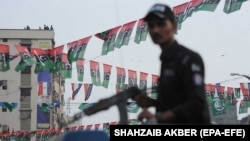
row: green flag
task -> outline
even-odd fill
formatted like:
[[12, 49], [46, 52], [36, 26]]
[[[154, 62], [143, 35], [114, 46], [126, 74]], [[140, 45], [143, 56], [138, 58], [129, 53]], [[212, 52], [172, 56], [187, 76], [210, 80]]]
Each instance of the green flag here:
[[225, 104], [219, 97], [215, 97], [214, 99], [213, 97], [213, 101], [211, 107], [212, 113], [214, 116], [224, 114], [226, 111]]
[[13, 102], [13, 103], [4, 102], [0, 102], [0, 106], [4, 108], [7, 108], [11, 113], [13, 110], [14, 109], [17, 107], [17, 103]]
[[103, 64], [104, 69], [104, 73], [102, 86], [105, 88], [108, 88], [110, 78], [112, 66], [107, 64]]
[[90, 107], [94, 105], [96, 103], [81, 103], [79, 107], [77, 107], [81, 110], [85, 110], [85, 109]]
[[243, 2], [248, 1], [246, 0], [225, 0], [224, 8], [223, 11], [227, 14], [233, 13], [234, 12], [240, 10]]
[[116, 87], [116, 91], [117, 93], [121, 91], [125, 90], [125, 80], [126, 76], [125, 69], [120, 67], [116, 67], [117, 75]]
[[136, 33], [134, 41], [135, 43], [140, 44], [141, 41], [145, 41], [147, 37], [148, 33], [148, 26], [146, 22], [145, 23], [144, 18], [140, 18], [142, 19], [139, 19], [137, 26]]
[[77, 80], [82, 82], [84, 77], [84, 63], [85, 59], [80, 59], [76, 61], [77, 73]]
[[241, 98], [240, 97], [240, 93], [241, 89], [239, 88], [234, 88], [234, 92], [237, 99]]
[[58, 46], [50, 50], [47, 51], [50, 52], [51, 60], [53, 64], [53, 66], [50, 70], [50, 72], [54, 73], [56, 72], [60, 72], [62, 67], [61, 65], [63, 64], [61, 62], [63, 50], [64, 49], [64, 45], [60, 45], [62, 46]]
[[52, 62], [51, 61], [49, 56], [49, 52], [46, 51], [40, 48], [32, 48], [31, 50], [31, 54], [35, 56], [36, 58], [36, 63], [37, 61], [36, 65], [35, 70], [34, 72], [36, 73], [41, 72], [46, 70], [50, 70], [53, 66]]
[[134, 70], [128, 70], [128, 87], [137, 87], [138, 86], [137, 81], [137, 72]]
[[91, 60], [90, 61], [90, 66], [91, 80], [93, 84], [93, 85], [100, 86], [101, 84], [100, 73], [99, 66], [99, 62], [98, 62]]
[[147, 81], [148, 73], [142, 72], [140, 72], [140, 79], [139, 86], [140, 90], [144, 91], [145, 92], [146, 92], [147, 86]]
[[21, 61], [19, 63], [16, 67], [15, 69], [18, 73], [18, 71], [23, 71], [26, 67], [27, 66], [33, 66], [31, 65], [36, 64], [36, 62], [32, 57], [26, 46], [21, 46], [17, 45], [15, 46], [19, 53], [21, 57]]
[[62, 72], [62, 75], [63, 79], [67, 78], [71, 78], [72, 76], [72, 63], [68, 61], [67, 54], [66, 53], [62, 53], [62, 60], [61, 65], [62, 63], [62, 70], [61, 68]]
[[104, 40], [102, 48], [102, 53], [100, 54], [104, 55], [107, 55], [108, 52], [114, 51], [115, 44], [115, 40], [117, 35], [118, 30], [122, 27], [121, 26], [117, 26], [117, 27], [110, 29], [100, 33], [97, 33], [95, 36], [100, 39], [103, 40]]
[[201, 5], [195, 10], [200, 10], [205, 11], [214, 12], [215, 10], [218, 6], [221, 0], [204, 0], [202, 4], [203, 5]]
[[9, 52], [9, 45], [1, 44], [0, 45], [0, 71], [5, 72], [9, 70], [10, 69], [9, 60], [10, 62], [9, 55], [10, 57]]
[[241, 100], [240, 103], [238, 112], [239, 114], [248, 113], [248, 106], [247, 101], [243, 100]]
[[127, 111], [130, 113], [137, 113], [138, 112], [140, 108], [139, 105], [136, 104], [136, 102], [127, 102]]
[[88, 43], [92, 36], [88, 36], [88, 37], [83, 38], [77, 41], [72, 42], [67, 44], [68, 50], [68, 60], [71, 62], [73, 62], [83, 58], [84, 57], [87, 46]]
[[51, 109], [50, 105], [47, 103], [41, 103], [41, 109], [43, 113], [49, 114]]
[[116, 42], [116, 46], [117, 48], [121, 48], [121, 46], [126, 45], [130, 44], [129, 43], [130, 37], [132, 33], [134, 26], [136, 22], [137, 21], [133, 21], [128, 23], [127, 23], [123, 25], [118, 35]]

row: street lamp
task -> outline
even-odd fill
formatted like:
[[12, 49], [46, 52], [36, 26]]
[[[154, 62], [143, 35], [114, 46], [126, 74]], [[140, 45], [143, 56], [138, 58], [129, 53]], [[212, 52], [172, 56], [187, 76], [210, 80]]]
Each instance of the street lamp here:
[[250, 76], [242, 74], [236, 73], [232, 73], [229, 75], [234, 76], [241, 76], [247, 78], [249, 80], [250, 80]]

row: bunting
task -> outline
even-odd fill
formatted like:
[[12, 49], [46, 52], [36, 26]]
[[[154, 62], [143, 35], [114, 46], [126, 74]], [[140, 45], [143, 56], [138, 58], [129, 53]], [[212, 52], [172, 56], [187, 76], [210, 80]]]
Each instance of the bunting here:
[[158, 81], [159, 75], [152, 74], [151, 76], [152, 78], [152, 88], [151, 86], [152, 90], [150, 96], [151, 98], [156, 99], [158, 94], [157, 93]]
[[237, 11], [240, 10], [243, 2], [248, 1], [246, 0], [225, 0], [224, 8], [223, 11], [227, 14], [229, 14]]
[[116, 46], [117, 48], [121, 48], [121, 46], [126, 45], [130, 44], [129, 43], [130, 38], [135, 24], [136, 23], [136, 19], [135, 21], [130, 22], [123, 25], [118, 35], [116, 42]]
[[92, 36], [88, 36], [88, 37], [83, 38], [77, 41], [72, 42], [67, 44], [68, 50], [68, 57], [67, 57], [70, 62], [73, 62], [83, 58], [84, 57], [87, 46], [88, 43]]
[[9, 52], [9, 45], [1, 44], [0, 45], [0, 71], [5, 72], [9, 70], [10, 69], [9, 60], [10, 62], [9, 55], [10, 57]]
[[36, 64], [36, 61], [32, 58], [31, 54], [28, 50], [26, 46], [21, 46], [17, 45], [15, 46], [19, 53], [21, 57], [21, 59], [19, 63], [16, 67], [15, 69], [17, 72], [22, 71], [27, 67], [25, 66], [33, 66], [31, 65]]
[[89, 84], [85, 83], [84, 85], [85, 95], [85, 99], [83, 100], [87, 101], [90, 97], [93, 87], [93, 84]]
[[77, 80], [82, 82], [84, 77], [84, 63], [85, 59], [80, 59], [76, 61], [77, 73]]
[[53, 66], [50, 70], [50, 72], [54, 73], [56, 72], [60, 72], [62, 67], [61, 66], [62, 52], [63, 54], [64, 45], [60, 45], [62, 46], [58, 46], [50, 50], [47, 51], [50, 52], [51, 59], [53, 64]]
[[95, 34], [96, 37], [102, 40], [104, 40], [104, 42], [102, 48], [102, 53], [100, 54], [104, 55], [107, 55], [108, 53], [109, 52], [114, 51], [115, 44], [115, 40], [117, 35], [118, 30], [122, 27], [121, 26], [117, 26], [117, 27], [110, 29], [100, 33]]
[[140, 90], [144, 91], [145, 92], [146, 92], [147, 86], [147, 81], [148, 73], [142, 72], [140, 72], [140, 81], [139, 86]]
[[76, 95], [78, 94], [82, 86], [82, 84], [80, 83], [76, 84], [78, 83], [71, 83], [72, 93], [72, 100], [74, 100]]
[[98, 62], [91, 60], [90, 61], [90, 68], [91, 80], [93, 84], [93, 85], [98, 86], [102, 85], [101, 84], [100, 73], [99, 66], [99, 62]]
[[137, 72], [134, 70], [128, 70], [128, 87], [137, 87], [138, 86], [137, 83]]
[[113, 65], [103, 64], [104, 70], [103, 81], [102, 85], [104, 88], [108, 88], [110, 78], [112, 66]]
[[35, 56], [37, 64], [36, 62], [36, 66], [34, 71], [37, 75], [38, 72], [41, 72], [45, 70], [50, 70], [53, 66], [53, 65], [50, 59], [49, 52], [44, 50], [40, 48], [31, 48], [31, 52], [32, 56]]
[[125, 82], [126, 76], [125, 69], [120, 67], [116, 67], [117, 76], [116, 85], [116, 92], [119, 93], [121, 91], [125, 90]]
[[148, 26], [146, 22], [145, 23], [144, 18], [142, 18], [138, 20], [137, 26], [136, 33], [134, 41], [135, 43], [140, 44], [141, 41], [145, 41], [148, 35]]
[[12, 110], [16, 108], [18, 104], [17, 103], [17, 102], [10, 103], [6, 102], [0, 102], [0, 106], [4, 108], [7, 108], [9, 111], [10, 112], [14, 111]]
[[70, 62], [69, 61], [66, 53], [62, 53], [62, 59], [61, 63], [62, 65], [62, 69], [61, 70], [63, 79], [67, 78], [71, 78], [72, 76], [72, 63]]

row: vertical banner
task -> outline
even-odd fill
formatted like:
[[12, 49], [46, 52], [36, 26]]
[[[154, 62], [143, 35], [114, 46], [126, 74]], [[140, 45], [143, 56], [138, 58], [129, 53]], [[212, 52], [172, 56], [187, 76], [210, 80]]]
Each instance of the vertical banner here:
[[125, 82], [126, 74], [125, 69], [120, 67], [116, 67], [117, 74], [116, 89], [116, 93], [120, 93], [118, 92], [125, 90]]
[[37, 129], [49, 129], [50, 127], [50, 109], [49, 105], [51, 102], [51, 91], [52, 93], [51, 86], [51, 76], [52, 76], [50, 72], [48, 71], [38, 72], [38, 87], [38, 91], [37, 112]]
[[104, 70], [103, 81], [102, 85], [104, 88], [108, 88], [110, 78], [112, 66], [113, 65], [103, 64]]
[[145, 41], [147, 37], [148, 33], [148, 26], [146, 22], [145, 23], [144, 18], [140, 19], [139, 18], [137, 26], [136, 33], [134, 41], [135, 43], [140, 44], [141, 41]]

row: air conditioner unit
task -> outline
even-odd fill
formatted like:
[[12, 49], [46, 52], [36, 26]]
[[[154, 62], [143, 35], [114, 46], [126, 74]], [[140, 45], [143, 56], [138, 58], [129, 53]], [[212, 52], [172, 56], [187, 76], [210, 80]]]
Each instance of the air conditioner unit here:
[[7, 125], [2, 125], [2, 132], [5, 132], [3, 133], [8, 132], [9, 132], [9, 126]]

